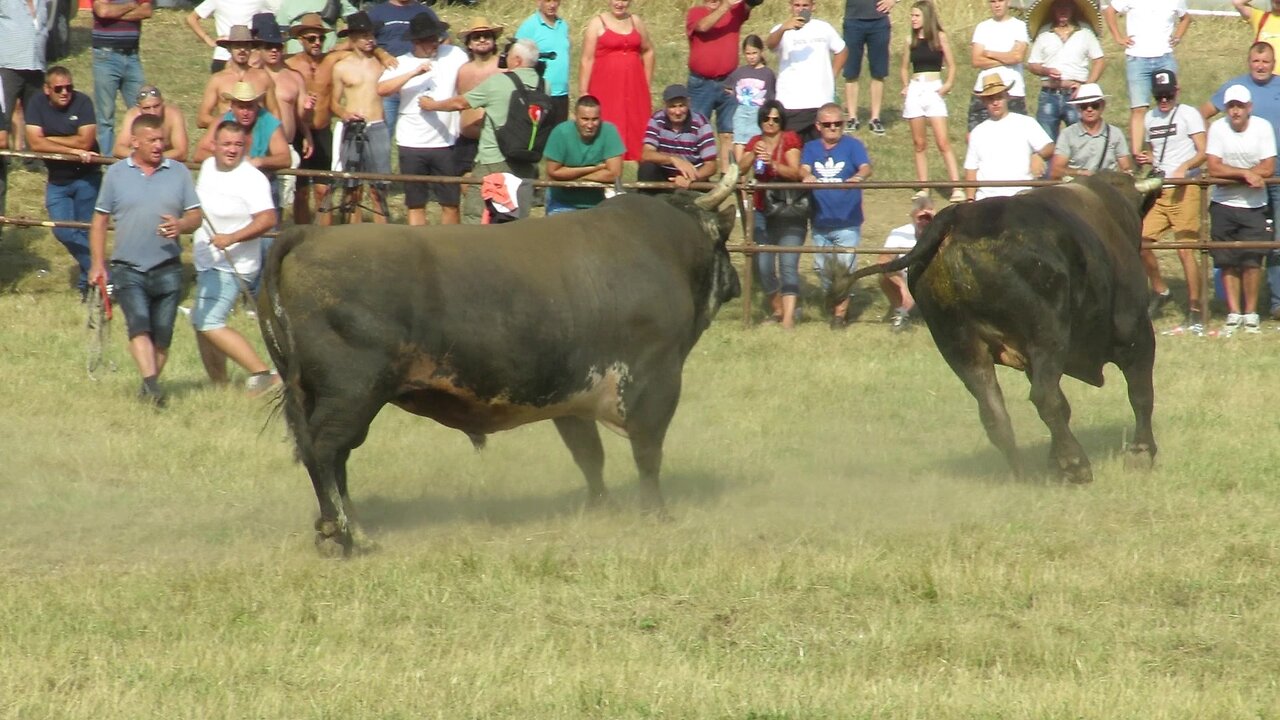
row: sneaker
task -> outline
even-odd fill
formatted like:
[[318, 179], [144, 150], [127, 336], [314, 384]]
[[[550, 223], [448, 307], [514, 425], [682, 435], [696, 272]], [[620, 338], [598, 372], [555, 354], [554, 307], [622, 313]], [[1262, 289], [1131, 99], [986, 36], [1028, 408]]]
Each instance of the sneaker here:
[[891, 328], [891, 332], [898, 333], [908, 330], [911, 326], [911, 321], [907, 312], [900, 309], [895, 311], [890, 322]]
[[1223, 333], [1226, 337], [1232, 335], [1236, 330], [1240, 328], [1243, 322], [1243, 317], [1241, 314], [1233, 313], [1229, 313], [1223, 328]]
[[1258, 334], [1261, 332], [1259, 315], [1256, 313], [1248, 313], [1243, 316], [1244, 329], [1246, 333], [1253, 334]]
[[178, 310], [182, 315], [186, 317], [190, 317], [192, 311], [190, 307], [186, 306], [179, 306]]
[[850, 118], [846, 121], [844, 133], [848, 134], [852, 134], [857, 132], [860, 127], [860, 121], [855, 117], [854, 118]]
[[885, 129], [879, 118], [872, 118], [869, 122], [869, 128], [873, 134], [881, 136], [885, 134]]
[[140, 387], [138, 395], [139, 401], [150, 404], [156, 408], [161, 409], [167, 407], [167, 399], [163, 392], [159, 390], [149, 390], [145, 384]]
[[925, 199], [929, 197], [929, 191], [926, 189], [920, 189], [913, 194], [912, 199], [917, 200]]
[[949, 197], [949, 202], [954, 204], [957, 203], [962, 203], [966, 201], [967, 197], [964, 190], [960, 188], [954, 188]]
[[1162, 293], [1153, 293], [1148, 308], [1149, 316], [1153, 319], [1160, 317], [1163, 313], [1163, 308], [1171, 301], [1171, 292], [1167, 289]]
[[1186, 332], [1194, 336], [1203, 337], [1205, 334], [1204, 325], [1197, 321], [1186, 324]]
[[269, 390], [281, 382], [280, 376], [274, 371], [251, 375], [245, 382], [245, 389], [250, 396], [257, 396]]

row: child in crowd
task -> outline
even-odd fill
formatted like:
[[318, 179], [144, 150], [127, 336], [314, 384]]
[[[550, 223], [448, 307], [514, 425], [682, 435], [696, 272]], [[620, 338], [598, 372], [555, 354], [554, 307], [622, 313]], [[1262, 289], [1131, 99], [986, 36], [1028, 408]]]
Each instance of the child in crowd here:
[[[926, 126], [932, 129], [936, 145], [943, 158], [950, 180], [955, 181], [959, 179], [957, 162], [951, 146], [947, 127], [948, 113], [945, 97], [952, 88], [955, 77], [956, 67], [948, 39], [939, 22], [936, 8], [931, 0], [919, 0], [912, 5], [910, 14], [911, 40], [904, 50], [901, 66], [904, 99], [903, 118], [908, 120], [912, 136], [917, 179], [923, 181], [929, 180], [928, 166]], [[961, 202], [966, 198], [963, 190], [953, 189], [950, 202]], [[916, 194], [917, 198], [929, 196], [928, 190], [921, 189]], [[945, 66], [945, 79], [942, 71]]]
[[734, 159], [739, 160], [745, 151], [745, 145], [760, 132], [758, 117], [760, 109], [766, 101], [775, 98], [776, 74], [764, 63], [764, 43], [758, 35], [751, 34], [744, 39], [742, 46], [744, 64], [728, 76], [725, 81], [725, 91], [735, 98], [737, 105], [733, 120]]

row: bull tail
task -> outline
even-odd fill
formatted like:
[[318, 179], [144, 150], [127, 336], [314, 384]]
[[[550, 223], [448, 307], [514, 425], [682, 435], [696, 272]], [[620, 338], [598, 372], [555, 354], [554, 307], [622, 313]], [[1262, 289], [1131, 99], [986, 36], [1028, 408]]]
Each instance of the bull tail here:
[[900, 257], [890, 261], [871, 265], [855, 271], [847, 278], [850, 284], [860, 278], [876, 274], [886, 274], [900, 271], [916, 265], [927, 266], [948, 238], [955, 223], [955, 206], [949, 206], [941, 211], [929, 224], [913, 248]]
[[306, 231], [300, 227], [293, 227], [280, 234], [273, 243], [261, 275], [261, 283], [258, 301], [258, 318], [266, 347], [282, 379], [281, 403], [287, 422], [296, 442], [299, 460], [310, 456], [310, 438], [306, 423], [305, 394], [302, 390], [299, 364], [293, 361], [296, 356], [296, 346], [287, 314], [280, 296], [280, 274], [284, 259], [292, 249], [305, 239]]

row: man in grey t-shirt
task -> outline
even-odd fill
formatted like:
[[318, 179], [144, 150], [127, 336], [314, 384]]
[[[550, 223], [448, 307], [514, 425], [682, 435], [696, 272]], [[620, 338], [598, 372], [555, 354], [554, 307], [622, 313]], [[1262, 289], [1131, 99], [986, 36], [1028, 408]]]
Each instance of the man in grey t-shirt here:
[[108, 222], [115, 218], [115, 245], [110, 264], [116, 302], [125, 313], [129, 339], [129, 350], [143, 379], [139, 398], [163, 408], [165, 401], [157, 379], [166, 362], [182, 287], [179, 236], [199, 228], [202, 218], [199, 200], [188, 168], [165, 157], [163, 121], [155, 115], [140, 115], [132, 122], [131, 156], [111, 166], [103, 179], [90, 229], [90, 286], [103, 281], [107, 275], [105, 255]]
[[1077, 176], [1093, 174], [1101, 170], [1118, 170], [1129, 173], [1133, 171], [1132, 156], [1122, 130], [1103, 121], [1107, 97], [1096, 83], [1085, 83], [1079, 87], [1076, 97], [1068, 102], [1075, 107], [1080, 114], [1080, 121], [1063, 128], [1058, 135], [1050, 172], [1052, 179], [1060, 179], [1067, 175]]

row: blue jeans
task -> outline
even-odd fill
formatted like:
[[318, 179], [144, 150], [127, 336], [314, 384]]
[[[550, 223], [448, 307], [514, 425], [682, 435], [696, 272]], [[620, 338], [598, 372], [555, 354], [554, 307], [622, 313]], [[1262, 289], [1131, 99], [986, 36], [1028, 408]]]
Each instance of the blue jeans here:
[[[48, 184], [46, 188], [46, 209], [51, 220], [64, 221], [91, 222], [102, 176], [96, 171], [90, 175], [63, 185]], [[53, 232], [56, 238], [68, 251], [78, 264], [80, 269], [77, 287], [82, 290], [87, 287], [87, 276], [90, 265], [88, 230], [67, 228], [55, 228]]]
[[689, 96], [690, 111], [703, 115], [710, 124], [714, 110], [714, 128], [717, 133], [727, 134], [733, 132], [733, 115], [737, 107], [736, 100], [725, 88], [723, 81], [704, 77], [691, 72], [688, 76], [687, 87]]
[[1166, 69], [1177, 73], [1178, 65], [1172, 53], [1157, 57], [1143, 58], [1125, 56], [1125, 66], [1130, 104], [1130, 108], [1143, 107], [1148, 107], [1152, 104], [1151, 91], [1151, 77], [1157, 70]]
[[[1280, 250], [1268, 251], [1266, 273], [1269, 290], [1269, 310], [1273, 312], [1280, 308]], [[1267, 186], [1268, 196], [1273, 225], [1271, 240], [1276, 241], [1280, 235], [1277, 231], [1277, 227], [1280, 223], [1280, 184], [1272, 184]]]
[[115, 100], [117, 92], [122, 93], [126, 110], [136, 104], [137, 94], [145, 82], [140, 57], [137, 51], [127, 53], [115, 49], [94, 47], [93, 54], [94, 105], [96, 112], [98, 143], [102, 154], [108, 156], [112, 153], [114, 138]]
[[1056, 142], [1061, 126], [1067, 126], [1080, 121], [1080, 113], [1075, 105], [1067, 104], [1070, 97], [1070, 89], [1059, 89], [1041, 88], [1036, 115], [1037, 121], [1049, 136], [1051, 140]]
[[400, 95], [397, 93], [382, 98], [384, 113], [384, 118], [391, 135], [394, 136], [395, 128], [398, 117], [400, 105]]
[[554, 192], [548, 192], [545, 201], [545, 216], [550, 216], [563, 213], [571, 212], [581, 209], [575, 206], [561, 203], [555, 198]]
[[[815, 247], [824, 248], [857, 248], [861, 237], [860, 226], [821, 229], [814, 227], [812, 232]], [[856, 268], [856, 253], [815, 253], [815, 268], [824, 291], [830, 289], [832, 270], [827, 270], [827, 263], [833, 260], [851, 272]]]
[[[799, 253], [756, 253], [756, 263], [762, 291], [767, 295], [779, 292], [784, 295], [799, 295]], [[767, 220], [762, 212], [755, 211], [754, 239], [757, 244], [803, 247], [807, 227], [803, 222], [780, 220]]]

